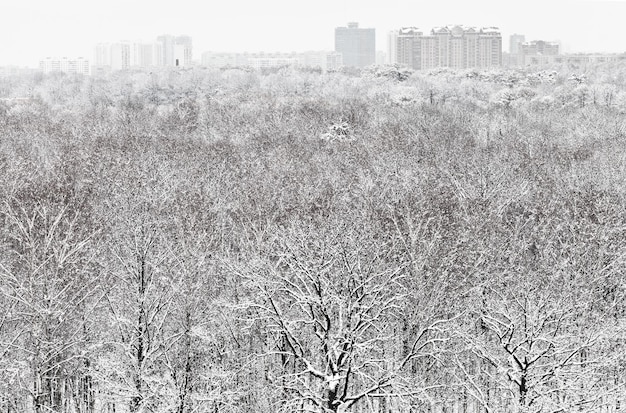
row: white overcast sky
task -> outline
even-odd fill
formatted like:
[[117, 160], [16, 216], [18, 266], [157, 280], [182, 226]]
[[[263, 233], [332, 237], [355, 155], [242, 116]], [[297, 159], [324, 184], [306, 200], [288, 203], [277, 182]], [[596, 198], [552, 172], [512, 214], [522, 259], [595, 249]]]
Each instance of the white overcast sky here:
[[385, 51], [387, 31], [405, 26], [417, 26], [427, 31], [436, 26], [451, 24], [500, 27], [503, 37], [503, 50], [508, 51], [508, 35], [515, 33], [525, 34], [527, 40], [542, 39], [562, 42], [565, 52], [626, 52], [626, 0], [498, 0], [386, 0], [382, 1], [366, 0], [221, 0], [0, 0], [0, 34], [2, 41], [0, 52], [0, 65], [12, 64], [36, 67], [38, 60], [47, 56], [91, 57], [95, 43], [125, 40], [154, 40], [158, 34], [188, 34], [194, 38], [194, 59], [199, 59], [202, 51], [285, 51], [330, 50], [334, 48], [334, 28], [355, 20], [363, 27], [376, 27], [377, 49]]

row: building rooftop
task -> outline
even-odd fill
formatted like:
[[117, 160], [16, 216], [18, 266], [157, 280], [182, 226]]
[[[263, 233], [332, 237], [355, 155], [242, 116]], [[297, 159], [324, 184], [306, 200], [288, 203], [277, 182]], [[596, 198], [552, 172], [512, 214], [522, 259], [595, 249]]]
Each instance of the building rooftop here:
[[416, 27], [404, 27], [400, 29], [399, 28], [398, 34], [402, 35], [409, 34], [420, 34], [424, 33], [418, 28]]
[[431, 34], [450, 34], [456, 36], [460, 36], [464, 34], [470, 33], [491, 34], [500, 34], [500, 31], [498, 27], [485, 27], [478, 29], [477, 27], [460, 25], [450, 25], [446, 26], [441, 26], [435, 27], [431, 30]]

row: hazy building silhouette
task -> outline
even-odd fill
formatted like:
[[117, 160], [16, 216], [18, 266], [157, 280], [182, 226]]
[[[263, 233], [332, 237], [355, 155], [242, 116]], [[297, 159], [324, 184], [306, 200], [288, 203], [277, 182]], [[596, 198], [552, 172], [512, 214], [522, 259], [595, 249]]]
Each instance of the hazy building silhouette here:
[[519, 34], [514, 34], [509, 37], [509, 53], [512, 55], [516, 55], [520, 53], [520, 45], [525, 42], [525, 35]]
[[256, 69], [272, 68], [288, 66], [307, 67], [318, 68], [324, 71], [339, 69], [342, 65], [342, 55], [336, 52], [322, 51], [309, 51], [301, 53], [292, 52], [290, 53], [268, 53], [264, 52], [252, 53], [230, 53], [208, 52], [203, 52], [201, 62], [203, 66], [212, 67], [250, 67]]
[[23, 67], [12, 65], [6, 66], [0, 66], [0, 78], [15, 76], [20, 76], [29, 75], [37, 72], [38, 69], [34, 69], [30, 67]]
[[161, 44], [156, 42], [151, 43], [122, 41], [114, 43], [103, 43], [97, 44], [94, 48], [94, 56], [92, 70], [92, 74], [103, 74], [113, 70], [126, 70], [132, 68], [149, 68], [162, 65], [162, 53]]
[[186, 67], [191, 66], [192, 60], [192, 37], [184, 35], [180, 36], [165, 35], [157, 36], [157, 42], [161, 45], [162, 53], [162, 60], [160, 65], [163, 66]]
[[393, 30], [388, 33], [387, 38], [387, 63], [394, 64], [398, 62], [397, 55], [397, 42], [399, 30]]
[[184, 35], [182, 36], [178, 36], [175, 38], [174, 55], [174, 66], [183, 67], [188, 67], [192, 65], [192, 51], [193, 47], [192, 42], [192, 37]]
[[335, 51], [341, 53], [344, 66], [361, 67], [365, 67], [376, 63], [375, 28], [359, 28], [358, 23], [352, 22], [345, 27], [337, 27], [335, 30]]
[[174, 62], [175, 37], [171, 35], [162, 35], [157, 37], [157, 43], [159, 43], [162, 51], [162, 59], [159, 63], [159, 66], [174, 66], [175, 60]]
[[601, 63], [622, 63], [626, 62], [626, 53], [585, 53], [563, 54], [534, 54], [525, 56], [525, 66], [536, 67], [552, 67], [552, 68], [565, 65], [571, 68], [581, 68], [587, 65], [595, 65]]
[[127, 70], [132, 68], [143, 69], [166, 66], [173, 67], [177, 66], [184, 67], [192, 66], [192, 39], [188, 36], [181, 36], [161, 35], [153, 42], [138, 42], [124, 41], [113, 43], [99, 43], [94, 48], [94, 56], [92, 70], [92, 74], [103, 74], [113, 70]]
[[551, 42], [540, 40], [533, 40], [535, 41], [526, 42], [519, 44], [518, 64], [525, 66], [532, 65], [551, 65], [557, 61], [556, 56], [559, 56], [560, 48], [559, 44], [555, 42]]
[[509, 53], [505, 57], [507, 58], [502, 60], [505, 66], [516, 66], [522, 64], [521, 53], [521, 44], [525, 42], [525, 36], [520, 34], [514, 34], [509, 37]]
[[74, 59], [72, 59], [65, 57], [60, 58], [48, 57], [39, 62], [39, 70], [45, 74], [54, 73], [61, 73], [89, 75], [90, 73], [90, 65], [89, 60], [81, 57]]
[[343, 65], [342, 54], [337, 52], [329, 51], [307, 51], [302, 54], [303, 56], [302, 62], [305, 67], [319, 68], [325, 72], [329, 70], [337, 70]]
[[379, 51], [376, 51], [376, 59], [375, 61], [376, 65], [383, 65], [387, 63], [387, 53], [381, 50], [377, 50]]
[[520, 48], [521, 54], [528, 55], [534, 54], [549, 55], [559, 55], [559, 44], [555, 42], [551, 42], [540, 40], [533, 40], [535, 41], [525, 42], [520, 44]]
[[131, 64], [131, 43], [127, 42], [120, 42], [111, 44], [110, 49], [110, 64], [111, 70], [126, 70], [130, 68]]
[[111, 71], [111, 45], [108, 43], [98, 43], [94, 48], [93, 64], [98, 70], [105, 71]]
[[132, 43], [130, 53], [130, 63], [131, 67], [142, 68], [148, 68], [158, 66], [163, 59], [162, 54], [162, 47], [158, 42], [148, 43], [143, 43]]

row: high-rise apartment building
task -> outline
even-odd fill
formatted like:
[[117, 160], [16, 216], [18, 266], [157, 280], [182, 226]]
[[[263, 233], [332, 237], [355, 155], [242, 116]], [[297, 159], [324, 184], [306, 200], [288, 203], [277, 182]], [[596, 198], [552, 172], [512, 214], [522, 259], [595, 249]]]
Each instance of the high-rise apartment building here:
[[[488, 67], [501, 66], [502, 64], [502, 37], [498, 28], [495, 27], [481, 28], [478, 34], [478, 45], [479, 49], [476, 57], [478, 62], [477, 67], [484, 68]], [[470, 48], [469, 52], [472, 52]]]
[[405, 27], [396, 32], [395, 39], [395, 58], [393, 62], [408, 67], [418, 70], [421, 69], [421, 39], [423, 35], [422, 31], [415, 27]]
[[460, 26], [433, 27], [429, 35], [424, 35], [418, 28], [406, 28], [398, 30], [396, 47], [397, 53], [395, 63], [415, 69], [430, 69], [438, 67], [448, 67], [460, 69], [467, 68], [482, 68], [502, 65], [502, 39], [498, 28], [479, 28]]
[[345, 27], [337, 27], [335, 30], [335, 51], [341, 53], [344, 66], [361, 67], [365, 67], [376, 63], [375, 28], [359, 28], [358, 23], [352, 22]]

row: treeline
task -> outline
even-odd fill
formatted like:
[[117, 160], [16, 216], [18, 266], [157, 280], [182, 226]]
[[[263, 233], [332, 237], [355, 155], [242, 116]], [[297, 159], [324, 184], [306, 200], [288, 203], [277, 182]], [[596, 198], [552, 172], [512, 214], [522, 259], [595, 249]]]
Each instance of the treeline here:
[[585, 71], [410, 72], [389, 66], [358, 73], [325, 73], [284, 69], [262, 73], [241, 69], [115, 73], [104, 79], [61, 75], [0, 79], [0, 214], [0, 411], [8, 413], [179, 412], [609, 412], [623, 404], [626, 360], [624, 343], [626, 246], [626, 66], [601, 66]]

